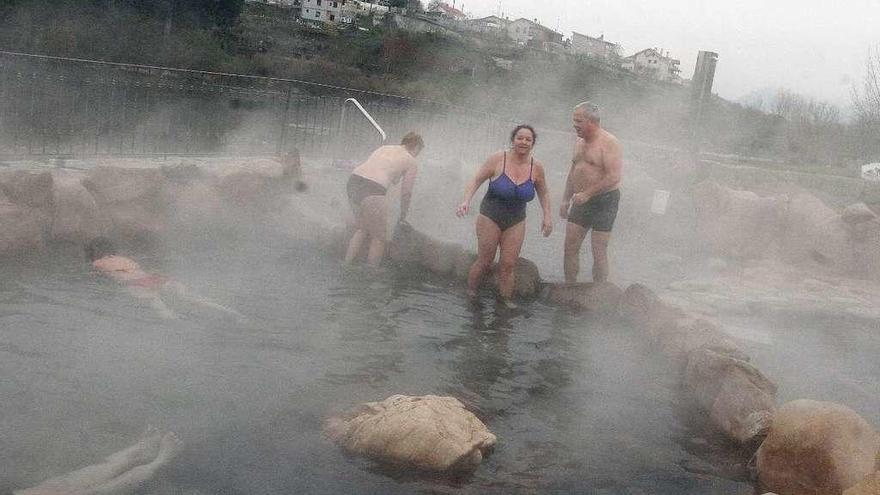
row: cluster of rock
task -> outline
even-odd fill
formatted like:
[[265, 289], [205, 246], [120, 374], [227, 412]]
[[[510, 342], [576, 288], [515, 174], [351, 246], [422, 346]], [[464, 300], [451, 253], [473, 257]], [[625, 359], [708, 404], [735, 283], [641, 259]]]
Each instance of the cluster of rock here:
[[[797, 400], [776, 409], [776, 386], [758, 370], [715, 323], [664, 302], [645, 286], [636, 284], [622, 291], [612, 284], [559, 284], [542, 281], [535, 264], [520, 258], [516, 268], [517, 292], [520, 297], [540, 297], [550, 303], [618, 315], [645, 333], [655, 347], [681, 366], [682, 386], [698, 411], [706, 416], [717, 429], [739, 445], [760, 446], [755, 457], [760, 484], [781, 495], [807, 493], [877, 494], [880, 481], [875, 460], [880, 450], [880, 435], [853, 411], [836, 404]], [[86, 171], [63, 169], [0, 169], [0, 254], [32, 250], [54, 241], [82, 242], [97, 235], [132, 237], [156, 235], [179, 223], [202, 228], [238, 215], [277, 209], [278, 198], [289, 189], [281, 163], [270, 160], [216, 162], [212, 165], [139, 168], [97, 166]], [[694, 189], [698, 235], [716, 254], [740, 258], [780, 257], [789, 261], [816, 260], [865, 274], [880, 275], [880, 221], [866, 206], [854, 204], [839, 215], [814, 197], [805, 194], [762, 196], [705, 182]], [[383, 461], [440, 471], [474, 469], [497, 439], [455, 398], [394, 396], [382, 402], [366, 404], [327, 423], [327, 433], [347, 450]], [[463, 282], [475, 255], [452, 243], [440, 241], [403, 224], [396, 230], [388, 255], [398, 265], [411, 265], [443, 277]], [[301, 214], [300, 222], [332, 252], [345, 249], [347, 230]]]
[[[877, 494], [877, 475], [874, 460], [880, 453], [880, 436], [863, 418], [845, 406], [824, 402], [797, 400], [777, 408], [775, 384], [761, 372], [716, 323], [664, 302], [646, 286], [635, 284], [622, 291], [612, 284], [557, 284], [541, 282], [536, 269], [526, 273], [526, 285], [543, 287], [540, 291], [529, 289], [522, 294], [542, 297], [551, 303], [618, 315], [645, 333], [653, 345], [681, 367], [683, 390], [692, 402], [696, 414], [704, 415], [717, 430], [734, 442], [756, 452], [757, 478], [762, 486], [781, 495], [812, 493], [839, 494], [846, 489], [849, 495]], [[416, 419], [392, 405], [405, 399], [394, 397], [378, 405], [372, 403], [361, 407], [344, 419], [332, 419], [328, 427], [331, 436], [347, 450], [377, 459], [438, 470], [447, 470], [450, 466], [474, 468], [478, 457], [473, 453], [470, 462], [435, 462], [433, 458], [460, 459], [464, 452], [472, 452], [487, 434], [482, 423], [457, 422], [468, 425], [466, 432], [451, 436], [466, 439], [454, 447], [439, 443], [438, 431], [444, 431], [442, 415], [418, 414]], [[463, 279], [467, 272], [455, 269], [457, 259], [473, 260], [460, 249], [409, 228], [393, 240], [394, 257], [402, 262], [415, 264], [434, 273]], [[430, 449], [424, 460], [416, 460], [419, 445], [432, 444], [451, 450], [449, 456]], [[413, 420], [420, 422], [418, 430], [426, 433], [409, 437]], [[403, 438], [410, 438], [414, 445], [404, 447]], [[460, 404], [453, 398], [443, 398], [453, 404]], [[388, 445], [395, 446], [389, 452], [383, 449]]]
[[706, 181], [694, 186], [692, 193], [696, 218], [697, 235], [707, 249], [718, 256], [739, 259], [771, 258], [790, 263], [817, 262], [834, 268], [842, 272], [880, 279], [880, 218], [864, 203], [852, 204], [839, 213], [808, 192], [783, 193], [761, 196], [751, 191], [736, 190], [711, 181]]
[[0, 168], [0, 254], [11, 254], [37, 249], [51, 242], [81, 242], [98, 235], [110, 235], [116, 237], [142, 237], [163, 233], [172, 225], [184, 223], [192, 227], [201, 227], [253, 209], [266, 210], [287, 185], [282, 165], [274, 160], [258, 159], [245, 161], [218, 161], [212, 166], [181, 165], [148, 167], [96, 166], [88, 170], [31, 168]]

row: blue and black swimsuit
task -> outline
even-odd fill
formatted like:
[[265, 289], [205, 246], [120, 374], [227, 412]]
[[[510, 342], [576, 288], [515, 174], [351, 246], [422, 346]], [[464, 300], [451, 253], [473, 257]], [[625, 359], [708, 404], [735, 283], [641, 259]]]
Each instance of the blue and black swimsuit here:
[[523, 221], [526, 216], [526, 204], [535, 197], [535, 188], [532, 176], [534, 159], [531, 160], [529, 178], [521, 184], [516, 184], [506, 173], [506, 151], [503, 158], [503, 166], [501, 175], [494, 179], [489, 181], [488, 189], [480, 205], [480, 213], [492, 220], [502, 232]]

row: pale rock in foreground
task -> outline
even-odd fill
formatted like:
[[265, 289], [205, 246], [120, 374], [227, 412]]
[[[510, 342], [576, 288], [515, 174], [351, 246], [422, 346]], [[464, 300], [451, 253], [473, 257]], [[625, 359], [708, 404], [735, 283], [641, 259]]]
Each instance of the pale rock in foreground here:
[[876, 457], [880, 448], [880, 434], [853, 410], [840, 404], [808, 400], [797, 400], [785, 404], [775, 412], [768, 435], [758, 450], [756, 456], [759, 481], [763, 487], [780, 495], [825, 494], [839, 494], [860, 482], [875, 470]]
[[477, 417], [468, 411], [460, 401], [451, 397], [394, 395], [380, 402], [365, 403], [345, 415], [329, 419], [325, 424], [325, 431], [331, 440], [347, 451], [382, 462], [413, 467], [428, 471], [471, 471], [480, 464], [484, 456], [496, 443], [496, 438]]

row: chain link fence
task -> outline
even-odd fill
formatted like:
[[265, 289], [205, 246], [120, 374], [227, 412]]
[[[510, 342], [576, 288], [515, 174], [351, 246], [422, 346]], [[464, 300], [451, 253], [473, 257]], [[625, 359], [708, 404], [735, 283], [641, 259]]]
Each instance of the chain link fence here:
[[429, 137], [429, 155], [476, 157], [498, 147], [509, 122], [497, 116], [429, 101], [295, 80], [43, 56], [0, 51], [0, 158], [180, 155], [269, 155], [295, 148], [302, 153], [344, 159], [358, 159], [382, 142], [378, 133], [354, 107], [348, 108], [342, 120], [344, 100], [355, 97], [387, 132], [389, 142], [395, 142], [410, 129]]

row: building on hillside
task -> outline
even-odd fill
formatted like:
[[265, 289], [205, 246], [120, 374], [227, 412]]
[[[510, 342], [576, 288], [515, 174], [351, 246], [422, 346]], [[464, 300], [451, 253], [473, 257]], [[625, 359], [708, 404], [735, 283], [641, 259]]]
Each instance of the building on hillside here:
[[298, 0], [301, 2], [300, 11], [300, 17], [307, 21], [336, 24], [342, 22], [352, 22], [353, 18], [351, 14], [351, 5], [346, 5], [354, 0]]
[[272, 5], [293, 9], [293, 16], [297, 18], [301, 16], [301, 12], [302, 0], [246, 0], [247, 2], [252, 3], [259, 3], [263, 4]]
[[605, 40], [602, 34], [599, 38], [595, 38], [572, 31], [571, 44], [571, 53], [577, 55], [584, 55], [590, 57], [608, 61], [619, 56], [620, 48], [618, 44]]
[[507, 24], [507, 32], [509, 37], [519, 44], [532, 46], [538, 48], [544, 49], [545, 43], [560, 45], [563, 43], [563, 35], [538, 23], [537, 20], [533, 21], [524, 18], [520, 18]]
[[463, 12], [444, 2], [432, 2], [425, 11], [426, 16], [456, 21], [466, 21], [466, 16]]
[[623, 59], [622, 68], [629, 70], [637, 74], [653, 78], [660, 81], [670, 82], [681, 84], [680, 69], [680, 61], [672, 58], [668, 56], [668, 51], [665, 55], [660, 51], [654, 48], [648, 48]]
[[388, 6], [377, 3], [373, 3], [365, 1], [349, 0], [349, 2], [352, 6], [353, 15], [382, 16], [389, 13], [390, 9]]
[[467, 22], [467, 28], [471, 30], [479, 33], [501, 37], [507, 37], [507, 27], [511, 21], [494, 15], [483, 18], [471, 20]]

